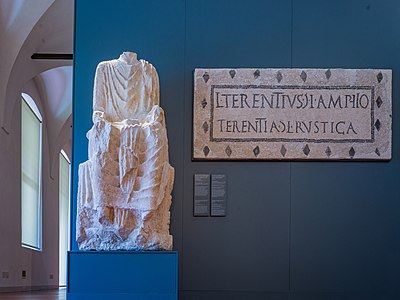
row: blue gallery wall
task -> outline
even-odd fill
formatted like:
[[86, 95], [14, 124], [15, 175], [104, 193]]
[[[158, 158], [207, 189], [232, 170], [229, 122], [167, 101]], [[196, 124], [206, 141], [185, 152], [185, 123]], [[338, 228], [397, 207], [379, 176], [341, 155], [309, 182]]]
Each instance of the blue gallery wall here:
[[[396, 0], [339, 0], [331, 1], [309, 0], [167, 0], [101, 0], [96, 1], [76, 0], [76, 17], [74, 114], [72, 232], [74, 233], [78, 164], [87, 159], [87, 141], [85, 135], [91, 126], [93, 76], [99, 61], [117, 58], [122, 51], [130, 50], [154, 64], [160, 74], [161, 104], [166, 113], [171, 163], [175, 168], [176, 178], [174, 187], [171, 230], [174, 236], [174, 249], [179, 251], [179, 287], [182, 299], [398, 299], [400, 275], [400, 120], [399, 78], [400, 70], [400, 2]], [[253, 67], [380, 68], [393, 68], [393, 159], [389, 162], [191, 162], [193, 79], [193, 70], [197, 67]], [[228, 215], [224, 218], [193, 218], [193, 177], [194, 173], [226, 173], [228, 177]], [[74, 240], [71, 248], [78, 250]]]

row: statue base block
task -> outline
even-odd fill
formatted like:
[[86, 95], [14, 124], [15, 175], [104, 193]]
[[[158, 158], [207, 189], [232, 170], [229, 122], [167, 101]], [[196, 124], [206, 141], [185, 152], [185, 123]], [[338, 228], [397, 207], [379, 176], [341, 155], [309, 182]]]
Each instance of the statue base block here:
[[178, 253], [175, 251], [145, 251], [141, 252], [125, 251], [95, 251], [91, 252], [77, 251], [70, 251], [68, 254], [68, 274], [67, 299], [70, 300], [104, 300], [123, 300], [127, 299], [148, 300], [178, 300]]

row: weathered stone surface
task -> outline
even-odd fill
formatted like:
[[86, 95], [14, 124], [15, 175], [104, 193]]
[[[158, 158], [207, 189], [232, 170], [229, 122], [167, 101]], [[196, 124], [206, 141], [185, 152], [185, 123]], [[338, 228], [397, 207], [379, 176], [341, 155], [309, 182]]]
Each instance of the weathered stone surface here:
[[89, 140], [88, 161], [79, 165], [79, 177], [76, 239], [81, 250], [170, 250], [172, 246], [172, 237], [169, 233], [171, 194], [174, 177], [174, 170], [169, 163], [167, 134], [163, 110], [159, 105], [159, 86], [157, 73], [154, 67], [146, 61], [137, 59], [135, 53], [125, 52], [118, 59], [102, 62], [97, 66], [93, 96], [93, 126], [87, 134]]
[[392, 70], [355, 69], [196, 69], [194, 77], [194, 91], [193, 158], [204, 160], [233, 160], [237, 159], [268, 160], [318, 159], [329, 160], [387, 160], [391, 158], [392, 96]]

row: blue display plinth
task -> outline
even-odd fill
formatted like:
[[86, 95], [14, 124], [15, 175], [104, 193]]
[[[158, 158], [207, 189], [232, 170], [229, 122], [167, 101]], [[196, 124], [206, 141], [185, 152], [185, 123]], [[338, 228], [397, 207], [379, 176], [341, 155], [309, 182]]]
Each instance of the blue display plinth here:
[[72, 251], [68, 253], [68, 277], [67, 300], [101, 300], [105, 299], [110, 300], [118, 299], [153, 300], [176, 300], [178, 297], [178, 255], [176, 251], [155, 251], [133, 252], [131, 251], [95, 252]]

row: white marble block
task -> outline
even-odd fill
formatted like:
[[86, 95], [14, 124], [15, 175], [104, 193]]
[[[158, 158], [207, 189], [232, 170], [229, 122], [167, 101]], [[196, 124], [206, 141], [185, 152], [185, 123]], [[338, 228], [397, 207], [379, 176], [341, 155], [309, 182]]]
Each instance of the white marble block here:
[[125, 52], [117, 59], [101, 62], [96, 71], [93, 95], [93, 126], [86, 135], [89, 141], [88, 160], [79, 166], [79, 173], [76, 239], [81, 250], [170, 250], [172, 246], [172, 237], [169, 232], [171, 197], [174, 178], [174, 169], [169, 163], [167, 134], [164, 113], [159, 104], [159, 82], [156, 70], [149, 62], [137, 59], [137, 54], [130, 52]]

